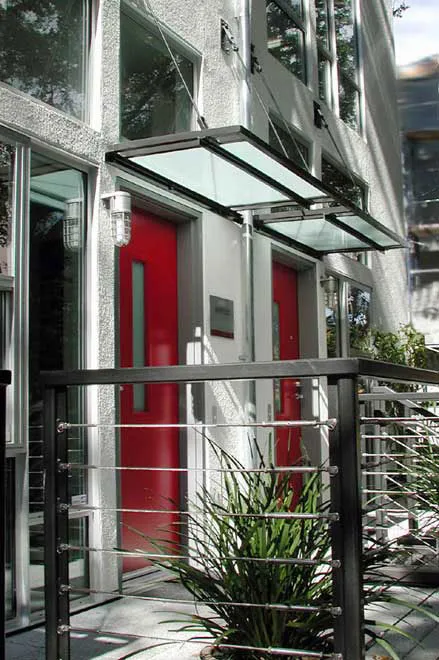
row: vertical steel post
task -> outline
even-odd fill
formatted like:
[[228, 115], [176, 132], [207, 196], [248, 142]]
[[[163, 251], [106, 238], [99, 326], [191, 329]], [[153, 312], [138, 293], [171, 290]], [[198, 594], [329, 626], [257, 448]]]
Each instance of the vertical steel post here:
[[339, 467], [338, 475], [334, 477], [332, 492], [332, 510], [339, 513], [339, 521], [331, 524], [333, 559], [340, 559], [341, 565], [333, 570], [334, 582], [334, 600], [342, 609], [342, 615], [337, 618], [335, 625], [335, 651], [342, 654], [345, 660], [362, 660], [365, 656], [363, 594], [361, 485], [359, 410], [356, 377], [344, 377], [337, 379], [329, 378], [329, 405], [330, 417], [337, 417], [337, 427], [330, 435], [330, 463]]
[[70, 660], [69, 608], [69, 592], [63, 587], [69, 583], [68, 564], [68, 553], [62, 546], [68, 543], [68, 472], [60, 468], [60, 463], [67, 463], [67, 431], [59, 432], [58, 419], [66, 421], [66, 389], [47, 388], [44, 393], [44, 446], [43, 450], [44, 460], [45, 490], [44, 524], [45, 532], [45, 598], [46, 620], [46, 660]]
[[5, 435], [6, 427], [6, 386], [10, 381], [10, 373], [4, 371], [0, 373], [0, 526], [0, 624], [0, 658], [5, 658], [5, 619], [6, 615], [5, 600], [5, 557], [6, 529], [6, 441]]

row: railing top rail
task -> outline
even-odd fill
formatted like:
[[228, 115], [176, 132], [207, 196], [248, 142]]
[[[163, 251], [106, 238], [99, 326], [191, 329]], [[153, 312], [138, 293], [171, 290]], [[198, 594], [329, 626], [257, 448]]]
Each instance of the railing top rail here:
[[0, 386], [7, 385], [11, 384], [11, 371], [7, 370], [0, 370]]
[[110, 384], [175, 382], [173, 383], [201, 382], [217, 380], [246, 380], [280, 378], [314, 378], [325, 376], [335, 379], [360, 375], [391, 381], [413, 381], [439, 385], [439, 372], [419, 369], [359, 358], [333, 358], [331, 359], [305, 359], [289, 361], [276, 361], [222, 364], [184, 365], [150, 367], [42, 372], [41, 379], [43, 387], [52, 387], [74, 385], [97, 385]]

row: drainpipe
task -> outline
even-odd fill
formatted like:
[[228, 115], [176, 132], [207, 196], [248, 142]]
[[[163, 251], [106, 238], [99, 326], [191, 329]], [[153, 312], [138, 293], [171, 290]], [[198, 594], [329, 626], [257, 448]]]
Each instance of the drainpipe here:
[[[243, 211], [243, 223], [241, 233], [241, 260], [242, 270], [241, 274], [244, 316], [243, 323], [243, 347], [241, 359], [248, 362], [254, 361], [255, 357], [254, 314], [253, 267], [253, 217], [251, 211]], [[241, 0], [241, 58], [244, 64], [241, 88], [241, 124], [246, 128], [251, 128], [251, 6], [252, 0]], [[245, 395], [245, 413], [247, 420], [252, 423], [256, 418], [256, 389], [254, 380], [247, 384]]]

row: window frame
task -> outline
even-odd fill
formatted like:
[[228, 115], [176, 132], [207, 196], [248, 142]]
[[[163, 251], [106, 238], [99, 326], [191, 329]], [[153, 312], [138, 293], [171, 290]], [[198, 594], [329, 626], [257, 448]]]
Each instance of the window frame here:
[[[82, 25], [82, 29], [83, 47], [80, 60], [77, 62], [82, 72], [83, 87], [82, 92], [83, 99], [80, 116], [68, 111], [65, 109], [52, 104], [28, 92], [23, 90], [0, 78], [1, 84], [5, 85], [15, 92], [26, 96], [53, 109], [74, 120], [93, 126], [98, 102], [96, 93], [92, 91], [95, 87], [92, 82], [98, 66], [95, 40], [98, 10], [96, 6], [97, 0], [83, 0], [85, 5], [84, 10], [85, 20]], [[3, 126], [0, 130], [4, 133]]]
[[[336, 351], [335, 357], [358, 357], [358, 352], [356, 355], [352, 352], [351, 339], [351, 324], [349, 318], [349, 290], [353, 288], [369, 293], [369, 308], [368, 327], [373, 327], [373, 317], [372, 313], [373, 305], [373, 287], [368, 284], [350, 278], [338, 272], [327, 269], [326, 274], [321, 281], [323, 286], [330, 278], [336, 282], [336, 292], [337, 300], [335, 308], [336, 318], [336, 333], [335, 337]], [[325, 312], [326, 349], [328, 347], [327, 336], [328, 326], [326, 320], [326, 310], [329, 306], [326, 305], [325, 296], [326, 292], [323, 289], [323, 301]]]
[[[15, 562], [16, 606], [15, 617], [7, 620], [7, 631], [40, 620], [42, 611], [31, 612], [31, 596], [29, 576], [29, 529], [40, 523], [43, 516], [42, 512], [29, 513], [29, 491], [23, 485], [28, 483], [29, 372], [28, 352], [29, 314], [29, 259], [30, 251], [29, 218], [31, 168], [31, 152], [48, 158], [64, 167], [74, 169], [81, 173], [85, 182], [83, 215], [84, 241], [82, 248], [81, 278], [80, 287], [81, 305], [85, 311], [89, 308], [86, 302], [89, 292], [87, 284], [89, 280], [90, 245], [86, 242], [96, 183], [96, 169], [76, 160], [73, 156], [35, 144], [30, 139], [1, 126], [0, 139], [16, 148], [13, 188], [13, 198], [11, 240], [11, 275], [1, 276], [1, 289], [13, 293], [12, 309], [13, 323], [10, 344], [10, 355], [8, 367], [13, 371], [12, 385], [7, 388], [7, 403], [10, 414], [9, 425], [14, 428], [13, 442], [6, 443], [6, 458], [14, 460], [15, 470], [14, 482], [16, 487], [16, 518], [14, 527], [15, 539]], [[90, 319], [86, 312], [82, 315], [80, 328], [81, 336], [79, 361], [85, 366], [87, 362], [87, 330]], [[80, 509], [71, 515], [86, 519], [84, 525], [92, 526], [92, 518], [89, 511]], [[89, 399], [84, 397], [84, 414], [87, 414]], [[88, 451], [87, 438], [84, 451]]]
[[[362, 135], [364, 126], [363, 90], [361, 60], [361, 45], [359, 25], [360, 13], [357, 0], [350, 0], [350, 6], [355, 43], [355, 60], [354, 65], [355, 71], [354, 78], [341, 69], [338, 58], [337, 37], [337, 25], [335, 7], [335, 0], [324, 0], [326, 6], [327, 20], [327, 45], [317, 32], [318, 17], [316, 1], [314, 0], [314, 8], [316, 25], [317, 73], [317, 91], [320, 100], [333, 110], [344, 123]], [[341, 114], [341, 98], [340, 89], [343, 80], [355, 90], [356, 98], [356, 124], [355, 128], [346, 121]], [[321, 78], [320, 73], [320, 58], [328, 63], [330, 74], [330, 80], [327, 84], [328, 100], [322, 98], [320, 91]]]
[[[271, 140], [271, 136], [273, 131], [272, 123], [276, 130], [281, 133], [286, 134], [289, 143], [293, 143], [293, 147], [302, 156], [297, 159], [291, 157], [287, 146], [284, 145], [288, 154], [288, 158], [307, 171], [311, 171], [312, 161], [312, 143], [301, 135], [294, 127], [280, 118], [277, 114], [270, 112], [269, 115], [269, 129], [268, 144], [284, 155], [278, 140]], [[289, 130], [288, 134], [285, 125], [287, 123]], [[303, 148], [305, 153], [301, 153]], [[292, 136], [289, 133], [291, 132]]]
[[361, 198], [360, 202], [346, 195], [343, 190], [332, 183], [329, 184], [338, 191], [340, 195], [351, 201], [361, 209], [367, 211], [369, 207], [370, 188], [366, 181], [365, 181], [352, 172], [345, 166], [336, 161], [333, 157], [325, 152], [322, 152], [321, 159], [321, 179], [324, 183], [324, 163], [326, 163], [335, 170], [343, 177], [352, 184], [356, 185], [359, 191]]
[[[282, 66], [290, 73], [304, 84], [308, 85], [309, 79], [308, 62], [307, 27], [306, 13], [308, 9], [306, 0], [302, 2], [303, 16], [302, 18], [293, 7], [288, 4], [287, 0], [269, 0], [273, 3], [286, 15], [293, 25], [293, 27], [302, 33], [303, 52], [302, 63], [303, 75], [299, 76], [272, 54], [268, 46], [268, 23], [266, 20], [266, 41], [268, 53]], [[267, 15], [267, 8], [268, 0], [266, 0], [265, 7], [265, 15]]]
[[[194, 100], [197, 101], [200, 85], [200, 74], [202, 57], [200, 53], [166, 25], [161, 23], [160, 26], [164, 33], [172, 51], [174, 52], [173, 45], [178, 54], [189, 60], [193, 67], [193, 88], [192, 95]], [[127, 0], [122, 0], [120, 4], [119, 19], [121, 28], [121, 20], [123, 15], [133, 21], [142, 28], [159, 39], [161, 39], [160, 31], [155, 23], [143, 12], [139, 8], [129, 4]], [[196, 116], [195, 110], [191, 106], [191, 113], [188, 131], [192, 131], [197, 129]], [[122, 141], [122, 118], [120, 96], [119, 92], [119, 134]], [[119, 56], [119, 70], [120, 88], [121, 86], [121, 77], [122, 61], [120, 53]]]
[[[359, 9], [357, 0], [349, 0], [351, 9], [353, 32], [355, 48], [354, 59], [354, 75], [353, 77], [341, 69], [338, 57], [338, 50], [336, 36], [339, 29], [336, 20], [336, 15], [334, 3], [337, 0], [328, 0], [331, 4], [333, 25], [335, 41], [336, 69], [337, 75], [337, 97], [338, 101], [337, 108], [338, 115], [343, 122], [353, 130], [361, 133], [363, 129], [362, 94], [360, 60], [360, 48]], [[340, 90], [342, 80], [345, 80], [355, 91], [357, 101], [356, 104], [356, 126], [351, 126], [341, 114], [340, 102], [341, 96]]]

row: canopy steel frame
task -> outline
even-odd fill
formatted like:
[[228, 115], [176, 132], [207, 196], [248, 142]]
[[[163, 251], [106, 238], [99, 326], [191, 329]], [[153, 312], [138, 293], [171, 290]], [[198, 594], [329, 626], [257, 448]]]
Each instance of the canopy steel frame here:
[[[150, 180], [229, 219], [242, 223], [242, 218], [239, 211], [246, 210], [269, 209], [275, 211], [255, 216], [255, 227], [281, 240], [291, 241], [302, 250], [320, 256], [331, 252], [362, 251], [373, 249], [382, 251], [405, 246], [404, 240], [332, 187], [325, 184], [242, 126], [231, 126], [136, 140], [115, 145], [106, 153], [106, 161], [123, 170]], [[309, 244], [310, 238], [290, 237], [287, 232], [282, 232], [282, 223], [308, 220], [319, 219], [336, 227], [349, 236], [359, 241], [362, 245], [315, 247]], [[222, 170], [225, 166], [227, 175], [233, 174], [233, 179], [243, 176], [254, 185], [257, 193], [253, 201], [249, 200], [247, 185], [238, 186], [231, 192], [226, 180], [216, 176], [216, 168]], [[171, 176], [168, 170], [173, 168], [168, 159], [155, 158], [167, 154], [178, 154], [179, 164]], [[203, 181], [192, 161], [199, 157], [204, 159]], [[205, 172], [206, 154], [212, 156], [212, 172]], [[186, 150], [192, 151], [188, 157], [188, 167], [181, 166], [182, 156]], [[351, 226], [346, 217], [359, 220], [360, 227]], [[292, 206], [290, 210], [277, 212], [275, 208]], [[203, 182], [210, 191], [203, 192]], [[374, 230], [369, 238], [367, 228]], [[274, 229], [273, 224], [280, 225]]]

